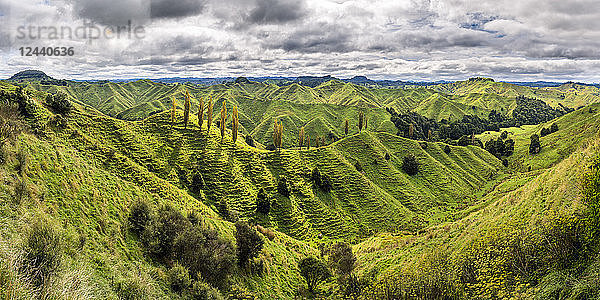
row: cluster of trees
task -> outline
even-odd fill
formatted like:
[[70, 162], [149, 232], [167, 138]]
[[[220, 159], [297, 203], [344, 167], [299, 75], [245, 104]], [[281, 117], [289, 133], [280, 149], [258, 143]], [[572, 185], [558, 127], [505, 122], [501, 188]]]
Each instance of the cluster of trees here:
[[508, 133], [504, 130], [497, 139], [491, 139], [485, 143], [485, 149], [490, 153], [502, 160], [503, 164], [507, 165], [508, 161], [504, 157], [510, 156], [514, 153], [514, 149], [515, 141], [508, 137]]
[[518, 96], [516, 99], [517, 105], [512, 114], [512, 118], [516, 124], [512, 126], [532, 125], [544, 123], [570, 112], [574, 111], [574, 109], [565, 107], [560, 103], [558, 108], [553, 108], [541, 100], [522, 96]]
[[69, 114], [72, 109], [72, 104], [67, 98], [66, 94], [62, 93], [58, 93], [53, 95], [54, 94], [48, 94], [45, 99], [46, 105], [47, 105], [51, 108], [57, 113], [64, 115], [65, 115]]
[[483, 119], [477, 116], [468, 115], [464, 115], [462, 119], [453, 122], [443, 119], [439, 122], [420, 115], [414, 112], [409, 112], [405, 114], [397, 114], [393, 108], [386, 108], [391, 116], [390, 120], [394, 123], [398, 131], [398, 135], [408, 138], [418, 140], [439, 141], [443, 141], [456, 144], [456, 141], [464, 137], [466, 142], [474, 134], [478, 134], [489, 130], [494, 131], [498, 131], [504, 119], [501, 114], [499, 114], [494, 111], [490, 112], [488, 119]]
[[318, 167], [316, 167], [312, 170], [311, 175], [311, 179], [314, 184], [320, 189], [325, 192], [328, 192], [332, 189], [332, 185], [331, 181], [327, 175], [323, 174], [319, 171]]
[[309, 294], [304, 296], [314, 296], [317, 292], [318, 285], [335, 275], [342, 294], [346, 297], [358, 297], [361, 291], [357, 285], [357, 277], [353, 275], [356, 261], [356, 257], [353, 253], [350, 245], [344, 242], [338, 242], [328, 246], [321, 247], [321, 255], [319, 258], [312, 256], [307, 257], [301, 260], [298, 265], [301, 275], [306, 281]]
[[284, 130], [283, 124], [276, 119], [274, 120], [273, 133], [273, 144], [275, 148], [280, 150], [282, 146], [283, 128]]
[[217, 288], [222, 289], [226, 288], [228, 284], [228, 278], [237, 264], [242, 270], [261, 253], [264, 242], [263, 237], [255, 228], [245, 221], [239, 221], [235, 223], [235, 246], [229, 241], [219, 236], [217, 232], [204, 226], [197, 214], [191, 214], [186, 218], [176, 209], [168, 205], [160, 207], [155, 213], [147, 202], [142, 201], [136, 203], [131, 207], [128, 222], [131, 230], [139, 239], [149, 256], [158, 262], [172, 267], [168, 272], [168, 281], [173, 291], [182, 294], [188, 295], [194, 299], [200, 294], [219, 294]]
[[[203, 98], [199, 100], [199, 106], [197, 114], [198, 120], [198, 126], [201, 130], [204, 123], [204, 110], [207, 109], [207, 132], [210, 132], [213, 118], [213, 111], [214, 111], [212, 98], [210, 98], [208, 104], [205, 106]], [[220, 119], [217, 120], [221, 135], [221, 143], [223, 140], [225, 135], [226, 125], [226, 121], [228, 116], [227, 111], [226, 101], [223, 101], [220, 112]], [[232, 119], [232, 142], [238, 141], [237, 140], [239, 129], [239, 118], [237, 106], [233, 106], [231, 115]], [[191, 97], [187, 89], [184, 98], [184, 114], [183, 116], [184, 128], [187, 128], [189, 121], [191, 105]], [[171, 127], [177, 122], [177, 116], [176, 112], [177, 106], [177, 100], [173, 96], [171, 110]], [[252, 139], [252, 145], [254, 144]]]
[[[398, 129], [398, 135], [415, 140], [442, 141], [451, 144], [466, 146], [467, 145], [474, 145], [484, 148], [484, 144], [474, 136], [485, 131], [498, 131], [502, 128], [529, 124], [537, 124], [551, 120], [574, 110], [571, 108], [567, 108], [561, 105], [557, 108], [552, 108], [543, 101], [533, 98], [518, 96], [516, 99], [517, 105], [510, 118], [493, 110], [489, 114], [487, 119], [471, 115], [465, 115], [459, 120], [451, 122], [445, 119], [438, 122], [413, 112], [399, 114], [392, 108], [386, 108], [391, 115], [390, 119]], [[488, 141], [485, 145], [485, 149], [499, 158], [512, 155], [514, 148], [514, 141], [503, 135], [500, 139]], [[549, 128], [542, 129], [541, 136], [558, 131], [558, 126], [554, 124]], [[539, 140], [532, 139], [531, 153], [537, 153], [540, 149]]]
[[547, 136], [545, 135], [551, 134], [558, 131], [559, 129], [557, 124], [555, 123], [554, 123], [548, 128], [542, 128], [540, 135], [542, 137]]

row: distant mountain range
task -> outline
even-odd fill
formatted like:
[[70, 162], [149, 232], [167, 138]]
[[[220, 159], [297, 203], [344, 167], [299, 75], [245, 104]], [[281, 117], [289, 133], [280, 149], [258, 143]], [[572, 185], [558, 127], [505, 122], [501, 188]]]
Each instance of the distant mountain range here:
[[[170, 84], [175, 83], [185, 83], [205, 85], [209, 86], [235, 82], [240, 79], [257, 82], [286, 86], [295, 83], [305, 86], [314, 88], [330, 80], [338, 80], [344, 82], [366, 87], [388, 88], [411, 87], [424, 87], [455, 82], [453, 81], [418, 81], [386, 80], [376, 80], [370, 79], [365, 76], [355, 76], [351, 78], [343, 79], [329, 75], [325, 76], [309, 76], [287, 77], [275, 76], [253, 77], [217, 77], [213, 78], [205, 77], [170, 77], [151, 79], [151, 81]], [[11, 81], [44, 81], [48, 83], [57, 84], [66, 82], [68, 80], [63, 79], [59, 80], [51, 77], [39, 70], [27, 70], [16, 73], [7, 80]], [[506, 81], [504, 82], [520, 86], [535, 87], [558, 87], [564, 84], [575, 83], [573, 82], [556, 82], [544, 81], [526, 82]], [[83, 82], [96, 82], [100, 83], [111, 82], [132, 82], [148, 78], [131, 78], [129, 79], [82, 80], [76, 79], [69, 79], [68, 81]], [[576, 83], [582, 85], [600, 87], [600, 84], [596, 84]]]

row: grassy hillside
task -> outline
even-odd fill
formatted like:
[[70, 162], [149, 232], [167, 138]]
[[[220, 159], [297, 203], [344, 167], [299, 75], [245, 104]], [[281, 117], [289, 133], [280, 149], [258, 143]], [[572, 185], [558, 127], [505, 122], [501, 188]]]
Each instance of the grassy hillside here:
[[[451, 147], [451, 153], [444, 153], [442, 143], [420, 143], [383, 132], [367, 131], [349, 136], [326, 147], [297, 150], [267, 151], [248, 146], [241, 139], [234, 143], [228, 133], [222, 141], [215, 125], [207, 132], [206, 125], [201, 129], [194, 125], [183, 128], [181, 110], [177, 114], [178, 123], [171, 127], [169, 112], [156, 114], [145, 120], [133, 122], [115, 119], [77, 105], [65, 121], [42, 104], [43, 93], [36, 92], [29, 97], [31, 115], [25, 121], [30, 129], [2, 147], [5, 160], [0, 169], [7, 183], [0, 191], [3, 223], [12, 230], [3, 231], [0, 255], [8, 262], [18, 262], [19, 245], [36, 219], [48, 220], [64, 237], [65, 260], [54, 288], [83, 273], [81, 290], [72, 289], [73, 293], [126, 297], [133, 285], [141, 295], [152, 298], [177, 297], [166, 285], [168, 267], [149, 258], [139, 241], [130, 231], [127, 219], [132, 203], [144, 199], [156, 208], [168, 203], [185, 214], [196, 213], [206, 227], [214, 228], [226, 239], [233, 240], [233, 224], [225, 219], [219, 205], [226, 203], [234, 214], [275, 230], [275, 239], [268, 239], [259, 257], [265, 264], [266, 272], [256, 276], [236, 268], [231, 279], [234, 290], [248, 290], [260, 298], [292, 298], [303, 283], [296, 266], [300, 259], [318, 253], [317, 245], [325, 241], [343, 239], [357, 242], [377, 232], [416, 231], [429, 225], [453, 219], [464, 208], [477, 203], [475, 195], [484, 194], [503, 171], [499, 160], [478, 147]], [[11, 284], [10, 294], [27, 285], [8, 263], [0, 266], [0, 279]], [[266, 216], [256, 212], [256, 198], [259, 188], [264, 188], [273, 202], [271, 212]], [[420, 172], [413, 177], [402, 171], [402, 159], [411, 153], [420, 162]], [[331, 180], [331, 191], [322, 190], [311, 181], [311, 173], [315, 168]], [[277, 192], [277, 184], [283, 176], [289, 181], [290, 197]], [[194, 174], [201, 174], [202, 184], [200, 191], [193, 191]], [[315, 130], [326, 125], [313, 120]], [[197, 124], [194, 115], [190, 124]]]
[[[582, 190], [584, 176], [598, 163], [600, 128], [596, 127], [598, 115], [589, 112], [589, 108], [596, 109], [598, 104], [566, 115], [556, 121], [561, 126], [559, 131], [541, 139], [546, 149], [534, 156], [524, 154], [528, 147], [520, 138], [538, 131], [538, 127], [551, 125], [530, 126], [524, 129], [511, 129], [517, 142], [515, 154], [510, 159], [513, 168], [520, 170], [526, 165], [533, 165], [533, 171], [517, 172], [507, 177], [481, 198], [479, 204], [464, 210], [456, 220], [429, 227], [418, 234], [379, 234], [354, 246], [363, 275], [379, 274], [379, 283], [372, 287], [372, 295], [398, 295], [400, 288], [411, 295], [453, 295], [458, 298], [484, 297], [499, 298], [521, 298], [552, 299], [561, 295], [567, 299], [582, 299], [598, 297], [597, 277], [599, 273], [597, 253], [592, 249], [590, 253], [583, 244], [597, 245], [597, 239], [588, 242], [583, 216], [586, 212]], [[473, 272], [473, 279], [465, 279], [465, 272]], [[568, 253], [562, 258], [554, 250]], [[527, 276], [519, 275], [523, 270], [516, 267], [525, 268]], [[425, 285], [429, 288], [419, 289], [414, 285]]]
[[[358, 289], [356, 297], [369, 299], [394, 298], [554, 298], [561, 290], [581, 298], [597, 296], [593, 279], [599, 272], [595, 239], [584, 228], [590, 228], [582, 178], [597, 164], [600, 104], [592, 104], [544, 124], [505, 129], [515, 141], [514, 153], [508, 157], [508, 168], [484, 149], [418, 141], [398, 137], [384, 107], [416, 110], [437, 119], [458, 118], [465, 114], [486, 115], [490, 110], [511, 111], [515, 103], [495, 83], [484, 80], [471, 81], [468, 85], [484, 85], [490, 88], [458, 96], [463, 84], [447, 85], [447, 94], [428, 89], [370, 89], [332, 80], [314, 88], [297, 85], [279, 86], [261, 83], [233, 83], [206, 87], [194, 85], [163, 85], [144, 80], [125, 84], [79, 84], [69, 87], [33, 84], [15, 107], [1, 103], [0, 121], [18, 124], [0, 150], [0, 176], [5, 183], [0, 190], [0, 238], [0, 297], [23, 299], [46, 293], [45, 298], [172, 299], [185, 298], [173, 285], [174, 260], [155, 258], [144, 234], [134, 234], [129, 217], [134, 202], [146, 201], [155, 212], [168, 204], [204, 230], [213, 229], [225, 240], [236, 245], [234, 222], [239, 218], [256, 224], [265, 246], [247, 267], [233, 266], [229, 283], [219, 289], [230, 298], [288, 299], [308, 296], [298, 264], [309, 255], [325, 261], [331, 258], [328, 246], [339, 241], [350, 242], [357, 259], [355, 277], [333, 276], [317, 289], [322, 297], [340, 299], [346, 288]], [[40, 222], [52, 228], [45, 235], [56, 234], [61, 263], [40, 292], [35, 290], [31, 278], [23, 275], [23, 263], [32, 232], [38, 232]], [[198, 127], [195, 113], [200, 96], [215, 100], [215, 122], [222, 102], [239, 107], [241, 137], [232, 142], [230, 116], [222, 138], [217, 125]], [[185, 127], [179, 102], [174, 125], [170, 122], [170, 98], [188, 89], [193, 96], [190, 123]], [[271, 143], [274, 118], [284, 123], [283, 143], [291, 148], [269, 152], [261, 145], [249, 146], [243, 138], [247, 133], [263, 144]], [[46, 92], [66, 91], [75, 104], [69, 114], [59, 115], [44, 102]], [[559, 130], [541, 138], [541, 153], [529, 155], [529, 136], [557, 123]], [[295, 147], [301, 126], [312, 139], [310, 149]], [[270, 201], [269, 213], [257, 211], [257, 200], [262, 189]], [[409, 176], [404, 166], [406, 157], [414, 157], [419, 166], [417, 174]], [[365, 112], [370, 126], [359, 133], [355, 121], [359, 111]], [[335, 137], [329, 145], [315, 148], [314, 137]], [[501, 133], [487, 132], [476, 136], [485, 142]], [[342, 125], [345, 118], [351, 120], [350, 134], [345, 136]], [[15, 91], [16, 86], [0, 81], [0, 90]], [[575, 93], [574, 88], [559, 93]]]
[[[543, 169], [553, 165], [572, 154], [580, 145], [584, 145], [589, 139], [594, 137], [600, 128], [599, 125], [600, 119], [599, 104], [592, 104], [549, 122], [537, 125], [526, 125], [518, 128], [514, 127], [501, 129], [501, 131], [507, 131], [509, 137], [515, 141], [515, 153], [508, 157], [509, 165], [513, 168], [520, 171], [527, 171], [530, 166], [532, 170]], [[540, 138], [542, 147], [540, 153], [533, 155], [529, 153], [530, 136], [536, 134], [540, 135], [542, 128], [548, 128], [555, 123], [558, 125], [559, 131]], [[497, 139], [501, 132], [486, 132], [478, 136], [484, 143], [490, 139]]]
[[466, 81], [460, 81], [433, 86], [432, 89], [444, 93], [466, 96], [470, 94], [491, 95], [495, 95], [504, 98], [513, 99], [517, 96], [522, 96], [539, 99], [554, 107], [558, 106], [559, 103], [565, 106], [575, 108], [593, 103], [600, 102], [600, 91], [597, 87], [571, 83], [564, 84], [558, 87], [532, 88], [533, 87], [520, 86], [503, 82], [496, 82], [490, 79], [482, 78], [474, 78]]

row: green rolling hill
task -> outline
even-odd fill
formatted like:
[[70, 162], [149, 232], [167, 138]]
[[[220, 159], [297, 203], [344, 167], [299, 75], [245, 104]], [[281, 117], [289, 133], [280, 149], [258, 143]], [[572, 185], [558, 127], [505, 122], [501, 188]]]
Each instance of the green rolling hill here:
[[[178, 258], [161, 260], [152, 256], [144, 235], [136, 235], [128, 218], [135, 202], [146, 201], [155, 212], [167, 204], [205, 230], [210, 229], [237, 248], [235, 220], [249, 220], [265, 244], [248, 266], [232, 265], [227, 284], [217, 288], [228, 299], [286, 299], [310, 297], [298, 264], [309, 255], [324, 261], [330, 260], [329, 245], [342, 241], [351, 244], [356, 258], [354, 297], [361, 299], [421, 299], [520, 298], [554, 299], [561, 296], [583, 299], [598, 297], [598, 240], [588, 234], [589, 195], [582, 193], [583, 177], [593, 173], [598, 162], [600, 106], [591, 87], [523, 88], [481, 80], [414, 89], [372, 89], [332, 80], [313, 88], [295, 84], [280, 87], [272, 84], [239, 82], [210, 86], [161, 84], [142, 80], [128, 83], [71, 83], [67, 86], [49, 85], [34, 81], [24, 84], [27, 97], [19, 98], [15, 84], [0, 80], [1, 100], [0, 125], [17, 123], [0, 149], [0, 177], [4, 181], [0, 193], [0, 253], [0, 298], [23, 299], [41, 296], [50, 299], [186, 299], [186, 294], [178, 291], [173, 280]], [[542, 93], [549, 104], [564, 95], [565, 104], [593, 103], [544, 124], [504, 129], [515, 142], [514, 153], [507, 158], [508, 166], [482, 148], [412, 140], [397, 136], [386, 109], [410, 110], [435, 119], [456, 119], [468, 113], [484, 117], [492, 110], [509, 113], [516, 106], [512, 93]], [[40, 221], [50, 226], [60, 235], [61, 263], [41, 290], [34, 290], [34, 282], [22, 272], [23, 255], [28, 235]], [[232, 142], [230, 115], [223, 139], [215, 122], [208, 132], [206, 123], [199, 129], [195, 113], [199, 97], [215, 100], [214, 123], [223, 100], [238, 107], [241, 137]], [[342, 299], [352, 279], [335, 275], [318, 286], [319, 298]], [[47, 93], [65, 92], [74, 104], [70, 114], [59, 115], [43, 101]], [[190, 124], [184, 127], [180, 100], [173, 126], [169, 112], [172, 96], [180, 99], [187, 88], [192, 96]], [[272, 140], [274, 119], [284, 123], [283, 144], [290, 147], [277, 152], [264, 149]], [[541, 138], [541, 153], [529, 155], [529, 136], [557, 123], [559, 130]], [[300, 127], [312, 138], [319, 136], [330, 139], [325, 147], [297, 148]], [[257, 200], [262, 189], [271, 201], [269, 213], [257, 212]], [[403, 164], [410, 155], [419, 163], [418, 174], [408, 175]], [[361, 110], [369, 118], [368, 129], [358, 132], [356, 117]], [[499, 136], [500, 132], [485, 132], [477, 136], [483, 142]], [[312, 176], [316, 168], [329, 185], [323, 188]], [[350, 134], [344, 136], [343, 120], [351, 119]], [[250, 135], [261, 144], [249, 146], [243, 137]], [[286, 180], [286, 194], [279, 184]]]
[[495, 82], [494, 80], [486, 78], [473, 78], [466, 81], [460, 81], [433, 86], [432, 88], [437, 91], [450, 94], [464, 96], [471, 94], [490, 95], [496, 95], [505, 98], [513, 99], [517, 96], [523, 96], [531, 98], [536, 98], [544, 101], [548, 104], [555, 107], [560, 103], [565, 106], [575, 108], [593, 103], [600, 102], [600, 91], [597, 87], [572, 83], [567, 83], [557, 87], [534, 88], [502, 82]]

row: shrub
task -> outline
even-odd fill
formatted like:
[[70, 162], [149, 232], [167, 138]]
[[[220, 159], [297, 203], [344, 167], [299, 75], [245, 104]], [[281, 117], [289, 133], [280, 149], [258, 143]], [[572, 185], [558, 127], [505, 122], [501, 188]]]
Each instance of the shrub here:
[[64, 253], [63, 242], [61, 235], [55, 228], [44, 220], [37, 220], [26, 233], [22, 248], [23, 252], [22, 271], [27, 275], [33, 285], [38, 286], [42, 286], [51, 276], [55, 275], [62, 262]]
[[508, 137], [508, 132], [506, 131], [502, 131], [501, 135], [500, 136], [501, 139], [504, 140]]
[[195, 226], [195, 225], [199, 225], [202, 220], [201, 219], [199, 215], [196, 211], [192, 211], [188, 213], [187, 218], [191, 224]]
[[175, 239], [173, 249], [175, 258], [179, 263], [188, 268], [194, 279], [199, 280], [199, 275], [206, 280], [211, 283], [218, 286], [224, 283], [231, 272], [234, 263], [235, 255], [234, 249], [230, 242], [219, 237], [216, 231], [208, 229], [201, 229], [198, 225], [187, 229]]
[[536, 154], [540, 152], [541, 150], [541, 145], [539, 140], [539, 136], [537, 134], [533, 134], [530, 138], [530, 142], [529, 151], [530, 154]]
[[176, 237], [191, 225], [188, 219], [183, 216], [180, 212], [171, 206], [166, 205], [157, 210], [157, 217], [153, 219], [151, 223], [147, 225], [141, 236], [141, 240], [149, 254], [160, 260], [166, 260], [171, 258], [173, 243]]
[[252, 258], [257, 257], [263, 247], [264, 241], [255, 228], [251, 227], [246, 221], [239, 221], [235, 223], [236, 230], [235, 235], [237, 246], [237, 250], [238, 260], [241, 267], [245, 266], [248, 261]]
[[255, 143], [254, 140], [251, 135], [250, 136], [249, 134], [245, 136], [245, 140], [246, 144], [252, 147], [255, 147]]
[[268, 228], [262, 227], [264, 226], [257, 225], [256, 228], [260, 233], [271, 241], [275, 239], [275, 232]]
[[509, 162], [507, 162], [509, 161], [505, 158], [502, 159], [502, 164], [504, 167], [508, 167]]
[[142, 233], [151, 221], [153, 217], [153, 213], [149, 205], [146, 201], [136, 201], [132, 206], [130, 210], [130, 214], [128, 218], [129, 223], [132, 231], [138, 235]]
[[329, 263], [332, 268], [340, 275], [345, 277], [351, 274], [354, 269], [356, 258], [352, 251], [351, 246], [344, 242], [338, 242], [331, 247], [329, 257]]
[[402, 168], [407, 174], [412, 176], [417, 174], [419, 170], [419, 165], [416, 159], [413, 155], [408, 155], [404, 157], [402, 165]]
[[557, 124], [555, 123], [553, 123], [550, 128], [550, 133], [553, 133], [558, 131], [559, 129]]
[[279, 179], [277, 187], [278, 193], [284, 196], [288, 197], [290, 196], [290, 192], [288, 184], [288, 182], [285, 176], [281, 176]]
[[358, 161], [357, 160], [354, 164], [355, 169], [359, 172], [361, 172], [363, 169], [361, 163]]
[[225, 299], [217, 289], [202, 281], [195, 281], [192, 286], [189, 293], [189, 298], [193, 300], [223, 300]]
[[327, 175], [323, 175], [321, 178], [321, 183], [320, 188], [325, 192], [330, 192], [332, 188], [332, 184], [330, 179]]
[[328, 176], [321, 174], [318, 168], [316, 166], [311, 173], [311, 179], [315, 185], [325, 192], [329, 192], [332, 188], [332, 184], [331, 181]]
[[542, 128], [540, 135], [542, 137], [543, 137], [551, 133], [550, 130], [551, 129], [546, 128]]
[[56, 112], [60, 114], [68, 114], [72, 109], [72, 105], [70, 101], [68, 100], [66, 95], [62, 93], [58, 93], [54, 95], [47, 95], [46, 100], [46, 104], [50, 107]]
[[256, 204], [256, 210], [261, 213], [265, 214], [269, 214], [271, 206], [271, 202], [266, 193], [264, 189], [265, 188], [261, 188], [258, 193], [257, 195]]
[[446, 154], [450, 154], [451, 150], [452, 149], [448, 146], [450, 145], [445, 145], [444, 150], [444, 151]]
[[321, 174], [317, 166], [312, 170], [311, 175], [311, 179], [315, 185], [320, 186], [321, 184]]
[[237, 213], [235, 211], [231, 210], [228, 201], [224, 198], [222, 198], [216, 205], [218, 211], [222, 218], [226, 220], [231, 222], [235, 222], [237, 221], [238, 217]]
[[192, 177], [190, 189], [192, 192], [198, 194], [205, 185], [205, 183], [202, 175], [200, 171], [201, 170], [197, 170], [193, 173]]
[[173, 291], [180, 294], [191, 286], [191, 281], [188, 270], [184, 267], [176, 263], [167, 273], [167, 277], [169, 285]]
[[384, 158], [386, 161], [389, 161], [390, 159], [391, 158], [389, 153], [387, 152], [386, 151]]
[[321, 261], [311, 256], [303, 259], [299, 263], [299, 267], [301, 276], [306, 280], [309, 291], [314, 293], [315, 289], [319, 283], [329, 278], [331, 274], [329, 270], [325, 264]]
[[132, 277], [128, 277], [124, 278], [121, 278], [115, 281], [114, 285], [119, 299], [128, 300], [135, 300], [150, 299], [150, 289], [147, 283], [140, 280], [140, 278]]

